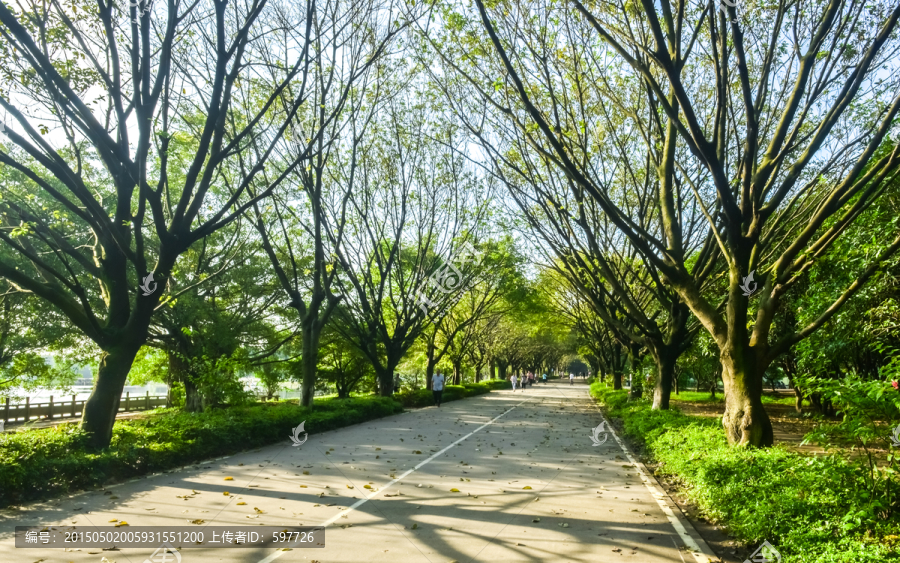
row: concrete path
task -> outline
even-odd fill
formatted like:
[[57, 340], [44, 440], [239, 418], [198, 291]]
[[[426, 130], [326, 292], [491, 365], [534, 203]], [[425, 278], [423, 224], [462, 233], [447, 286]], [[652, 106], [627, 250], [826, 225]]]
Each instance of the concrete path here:
[[179, 546], [181, 563], [234, 562], [402, 563], [495, 562], [590, 562], [705, 563], [714, 559], [712, 553], [641, 464], [635, 462], [611, 432], [603, 445], [593, 446], [590, 431], [604, 420], [588, 395], [586, 384], [553, 383], [515, 392], [503, 391], [415, 411], [340, 430], [311, 435], [301, 447], [292, 447], [287, 435], [283, 443], [94, 491], [0, 513], [0, 562], [89, 562], [144, 563], [154, 550], [129, 548], [116, 551], [14, 548], [13, 533], [15, 525], [45, 525], [113, 526], [113, 518], [132, 526], [180, 526], [194, 532], [206, 525], [327, 525], [324, 549], [194, 548]]

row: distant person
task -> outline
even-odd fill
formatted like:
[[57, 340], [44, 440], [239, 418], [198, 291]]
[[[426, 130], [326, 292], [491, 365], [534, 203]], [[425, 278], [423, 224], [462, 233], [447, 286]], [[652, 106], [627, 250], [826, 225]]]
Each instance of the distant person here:
[[512, 374], [510, 378], [510, 381], [512, 385], [512, 390], [515, 391], [516, 389], [517, 383], [517, 379], [515, 374]]
[[547, 381], [547, 375], [545, 372], [542, 376], [543, 383], [546, 383]]
[[444, 386], [444, 375], [440, 373], [436, 373], [433, 377], [432, 382], [432, 387], [434, 400], [437, 407], [441, 407], [442, 394]]
[[570, 372], [569, 375], [570, 385], [574, 385], [574, 373]]
[[394, 393], [398, 393], [400, 389], [401, 383], [401, 379], [399, 374], [396, 374], [394, 380], [393, 387], [393, 391]]
[[535, 376], [533, 372], [529, 372], [529, 384], [533, 386], [535, 382]]

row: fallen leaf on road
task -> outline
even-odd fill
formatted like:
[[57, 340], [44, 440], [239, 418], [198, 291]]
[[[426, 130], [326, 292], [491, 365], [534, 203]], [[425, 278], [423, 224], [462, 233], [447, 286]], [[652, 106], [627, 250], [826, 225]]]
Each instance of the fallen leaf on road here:
[[194, 520], [189, 520], [188, 522], [192, 524], [199, 525], [204, 524], [205, 522], [205, 520], [201, 519], [196, 519]]
[[303, 474], [306, 475], [310, 475], [310, 472], [308, 471], [303, 471]]
[[244, 502], [240, 502], [236, 503], [236, 505], [245, 505], [248, 503]]
[[233, 477], [225, 477], [224, 480], [227, 481], [232, 481], [234, 480]]
[[532, 490], [532, 487], [530, 486], [527, 486], [523, 487], [523, 490]]
[[121, 521], [113, 526], [117, 527], [128, 526], [129, 524], [125, 521]]
[[412, 529], [414, 530], [418, 528], [418, 524], [416, 523], [417, 524], [413, 524], [411, 528]]
[[455, 488], [451, 488], [450, 491], [451, 492], [460, 492], [459, 489]]
[[540, 522], [540, 518], [536, 518], [531, 521], [535, 523], [536, 523]]
[[225, 496], [230, 496], [230, 492], [228, 491], [224, 491], [223, 494]]

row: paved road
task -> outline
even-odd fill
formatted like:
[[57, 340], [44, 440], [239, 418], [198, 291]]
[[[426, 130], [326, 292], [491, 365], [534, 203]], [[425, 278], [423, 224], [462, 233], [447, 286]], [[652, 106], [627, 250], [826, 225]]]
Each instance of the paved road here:
[[411, 412], [336, 431], [312, 435], [301, 447], [291, 447], [290, 441], [96, 491], [0, 513], [0, 562], [89, 562], [144, 563], [154, 550], [129, 548], [117, 551], [42, 549], [15, 549], [12, 536], [15, 525], [49, 525], [112, 526], [111, 519], [126, 520], [130, 526], [178, 526], [197, 531], [205, 525], [327, 525], [324, 549], [222, 549], [181, 547], [181, 563], [220, 562], [390, 563], [509, 562], [596, 562], [617, 561], [705, 563], [712, 553], [685, 522], [672, 503], [621, 446], [612, 432], [604, 444], [593, 447], [590, 431], [604, 420], [582, 384], [550, 383], [519, 392], [504, 391]]

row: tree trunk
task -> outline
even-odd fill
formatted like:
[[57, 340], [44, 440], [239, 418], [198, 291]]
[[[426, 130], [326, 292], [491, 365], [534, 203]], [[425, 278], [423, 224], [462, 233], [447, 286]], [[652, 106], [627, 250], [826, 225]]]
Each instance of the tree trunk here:
[[793, 389], [795, 396], [795, 411], [802, 414], [803, 410], [802, 408], [803, 400], [803, 395], [801, 391], [794, 385]]
[[305, 407], [312, 407], [314, 398], [315, 386], [319, 354], [319, 342], [321, 334], [321, 329], [315, 325], [317, 319], [309, 315], [312, 319], [312, 323], [303, 323], [311, 325], [303, 327], [302, 334], [301, 377], [302, 375], [301, 390], [301, 405]]
[[452, 361], [454, 374], [453, 377], [453, 385], [461, 385], [461, 361]]
[[190, 374], [185, 373], [184, 376], [183, 381], [185, 389], [185, 399], [184, 412], [203, 412], [203, 404], [202, 397], [197, 387], [191, 378]]
[[726, 402], [722, 421], [729, 443], [737, 445], [764, 447], [771, 446], [774, 441], [772, 425], [761, 401], [763, 373], [766, 368], [757, 357], [752, 349], [742, 349], [738, 346], [730, 345], [725, 348], [720, 357]]
[[475, 382], [477, 383], [481, 381], [482, 377], [481, 373], [483, 366], [483, 364], [479, 364], [475, 366]]
[[127, 377], [140, 346], [129, 346], [123, 345], [103, 352], [100, 361], [97, 380], [90, 396], [85, 403], [80, 427], [88, 434], [88, 446], [95, 450], [100, 450], [109, 446], [121, 396]]
[[426, 347], [427, 364], [426, 365], [426, 386], [427, 390], [432, 390], [432, 379], [434, 375], [435, 369], [435, 363], [434, 357], [435, 347], [429, 342]]
[[674, 376], [675, 366], [677, 359], [677, 351], [673, 348], [666, 346], [660, 346], [659, 350], [654, 351], [654, 357], [657, 367], [657, 375], [652, 407], [653, 410], [668, 410]]
[[613, 372], [613, 386], [614, 390], [621, 390], [623, 387], [623, 375], [622, 371], [618, 370]]

